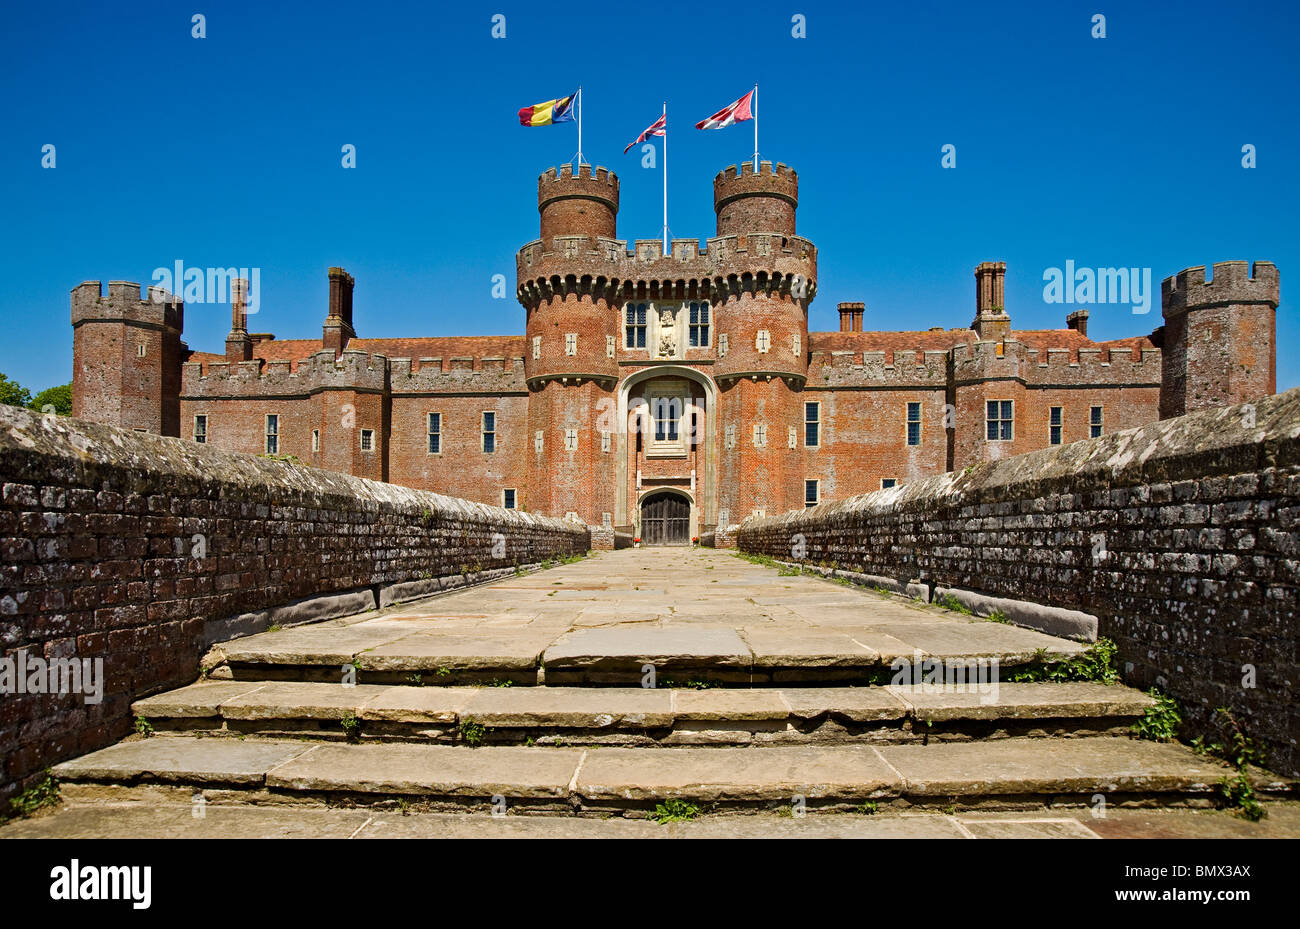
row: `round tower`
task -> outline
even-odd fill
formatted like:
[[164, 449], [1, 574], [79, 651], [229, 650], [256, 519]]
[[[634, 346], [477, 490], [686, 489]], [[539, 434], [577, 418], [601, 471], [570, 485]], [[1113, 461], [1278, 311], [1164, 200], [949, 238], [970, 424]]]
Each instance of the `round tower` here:
[[616, 219], [619, 206], [619, 182], [617, 176], [603, 167], [580, 166], [578, 175], [574, 177], [572, 165], [566, 164], [558, 170], [551, 168], [541, 175], [538, 182], [538, 204], [541, 220], [541, 240], [548, 247], [555, 236], [615, 237]]
[[774, 169], [771, 162], [762, 161], [758, 173], [754, 172], [752, 163], [729, 167], [714, 178], [714, 201], [717, 218], [717, 236], [755, 232], [772, 232], [788, 235], [795, 235], [795, 218], [798, 200], [798, 177], [794, 170], [779, 162]]

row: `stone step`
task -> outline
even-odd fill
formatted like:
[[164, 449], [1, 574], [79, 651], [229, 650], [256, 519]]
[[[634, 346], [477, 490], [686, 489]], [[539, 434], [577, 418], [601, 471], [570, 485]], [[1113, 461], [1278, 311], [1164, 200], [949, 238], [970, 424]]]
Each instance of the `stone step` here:
[[1020, 627], [961, 616], [933, 613], [872, 601], [873, 612], [847, 612], [832, 626], [814, 627], [738, 618], [735, 627], [679, 616], [671, 626], [629, 620], [617, 625], [589, 627], [490, 628], [456, 625], [457, 619], [382, 617], [350, 623], [291, 628], [246, 637], [216, 646], [204, 661], [212, 679], [340, 682], [344, 674], [360, 683], [388, 684], [417, 683], [444, 685], [506, 683], [518, 686], [549, 685], [642, 686], [651, 673], [659, 687], [700, 683], [728, 686], [759, 686], [887, 683], [894, 675], [894, 662], [931, 659], [1004, 668], [1074, 657], [1087, 646]]
[[772, 744], [810, 742], [906, 742], [1016, 736], [1065, 736], [1123, 734], [1155, 701], [1132, 688], [1088, 683], [1005, 683], [977, 688], [912, 686], [790, 688], [654, 689], [607, 687], [420, 687], [397, 685], [217, 681], [203, 682], [134, 703], [133, 712], [158, 730], [278, 737], [309, 736], [328, 740], [454, 742], [498, 744], [598, 744], [644, 746], [694, 744]]
[[[348, 744], [176, 736], [129, 740], [55, 767], [65, 799], [73, 804], [143, 800], [151, 803], [182, 802], [202, 794], [205, 805], [305, 803], [319, 805], [386, 805], [419, 811], [495, 811], [642, 815], [673, 799], [703, 811], [775, 809], [796, 805], [809, 810], [1031, 808], [1053, 805], [1096, 806], [1099, 794], [1106, 805], [1214, 805], [1227, 766], [1176, 744], [1105, 738], [898, 745], [632, 748], [482, 747], [400, 744]], [[1264, 796], [1281, 796], [1290, 786], [1260, 771], [1255, 786]]]

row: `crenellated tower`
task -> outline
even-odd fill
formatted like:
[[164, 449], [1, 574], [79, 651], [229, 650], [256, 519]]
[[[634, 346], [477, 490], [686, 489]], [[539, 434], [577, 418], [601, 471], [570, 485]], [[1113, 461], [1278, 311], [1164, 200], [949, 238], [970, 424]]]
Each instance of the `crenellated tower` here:
[[179, 436], [179, 396], [182, 353], [183, 305], [180, 299], [157, 287], [150, 287], [143, 300], [139, 283], [111, 280], [105, 297], [100, 281], [85, 281], [71, 291], [71, 320], [74, 331], [73, 410], [74, 417], [167, 436]]
[[1187, 269], [1162, 282], [1162, 311], [1165, 322], [1162, 335], [1162, 383], [1159, 415], [1164, 419], [1207, 408], [1247, 402], [1276, 392], [1276, 311], [1280, 296], [1278, 269], [1270, 262], [1225, 261], [1213, 264], [1213, 279], [1206, 282], [1204, 265]]

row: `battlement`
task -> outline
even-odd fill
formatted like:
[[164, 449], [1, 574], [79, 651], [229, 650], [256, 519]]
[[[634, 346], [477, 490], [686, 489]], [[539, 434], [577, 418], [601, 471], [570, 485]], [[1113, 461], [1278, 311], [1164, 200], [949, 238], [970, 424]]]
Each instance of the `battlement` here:
[[1239, 304], [1267, 304], [1275, 309], [1280, 300], [1280, 287], [1278, 270], [1272, 262], [1234, 260], [1213, 263], [1212, 268], [1212, 280], [1206, 281], [1205, 266], [1190, 267], [1162, 281], [1162, 308], [1165, 319], [1192, 309]]
[[835, 350], [813, 352], [809, 366], [809, 387], [845, 389], [886, 386], [897, 389], [913, 388], [928, 389], [944, 389], [947, 383], [948, 352], [944, 350], [897, 350], [893, 352], [875, 351]]
[[390, 360], [390, 384], [393, 395], [410, 394], [467, 394], [500, 395], [509, 393], [526, 394], [525, 361], [522, 356], [512, 357], [493, 356], [477, 358], [469, 357], [443, 358], [427, 357], [418, 359], [396, 358]]
[[183, 364], [181, 395], [188, 399], [228, 397], [303, 396], [323, 390], [352, 390], [381, 393], [387, 389], [388, 359], [383, 354], [346, 350], [336, 359], [333, 350], [325, 349], [299, 361], [296, 368], [288, 361], [265, 361], [258, 359], [241, 362], [210, 362], [205, 366], [196, 362]]
[[572, 164], [564, 164], [558, 169], [550, 167], [538, 177], [538, 199], [540, 208], [553, 200], [569, 197], [586, 197], [605, 201], [613, 210], [618, 211], [620, 184], [617, 174], [602, 166], [581, 165], [576, 176]]
[[714, 205], [717, 216], [717, 233], [721, 235], [755, 232], [780, 232], [792, 235], [795, 231], [795, 217], [798, 201], [798, 173], [783, 164], [773, 165], [769, 162], [760, 162], [759, 171], [754, 171], [751, 163], [742, 164], [738, 172], [734, 164], [718, 174], [714, 180]]
[[71, 290], [71, 315], [74, 328], [83, 322], [113, 320], [174, 329], [178, 332], [183, 328], [183, 301], [163, 288], [150, 285], [142, 296], [140, 283], [125, 281], [109, 281], [106, 297], [101, 281], [84, 281]]
[[1160, 386], [1162, 374], [1162, 354], [1157, 348], [1144, 349], [1092, 347], [1036, 349], [1009, 338], [1004, 343], [982, 342], [962, 344], [953, 349], [953, 377], [957, 383], [976, 381], [993, 377], [1012, 377], [1034, 386], [1065, 384], [1125, 385]]
[[735, 181], [750, 178], [752, 183], [769, 183], [775, 186], [792, 186], [797, 193], [798, 172], [782, 163], [778, 163], [774, 166], [770, 161], [760, 161], [759, 170], [755, 173], [752, 161], [747, 161], [738, 166], [732, 165], [719, 172], [714, 179], [715, 192], [721, 187], [728, 187]]

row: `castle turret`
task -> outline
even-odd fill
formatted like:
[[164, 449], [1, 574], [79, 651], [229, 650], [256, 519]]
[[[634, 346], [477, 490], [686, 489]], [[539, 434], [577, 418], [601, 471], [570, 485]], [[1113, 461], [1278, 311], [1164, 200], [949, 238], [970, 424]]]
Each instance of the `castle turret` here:
[[617, 176], [603, 167], [597, 167], [593, 174], [592, 165], [580, 165], [578, 176], [574, 176], [571, 165], [565, 164], [557, 172], [553, 167], [538, 178], [538, 206], [541, 218], [541, 240], [548, 248], [554, 236], [615, 237], [616, 221], [619, 205], [619, 182]]
[[1004, 341], [1010, 334], [1011, 328], [1009, 316], [1005, 308], [1005, 291], [1004, 282], [1006, 267], [1005, 261], [981, 262], [975, 269], [977, 304], [975, 318], [971, 325], [980, 341]]
[[335, 352], [336, 356], [340, 355], [347, 347], [349, 341], [356, 335], [353, 325], [352, 298], [355, 279], [341, 267], [332, 267], [328, 269], [329, 287], [329, 300], [328, 315], [323, 328], [322, 346]]
[[795, 221], [798, 199], [798, 173], [783, 164], [777, 164], [774, 170], [770, 162], [760, 162], [758, 173], [753, 170], [753, 165], [747, 162], [739, 167], [732, 166], [717, 175], [714, 181], [714, 200], [718, 236], [756, 232], [773, 232], [793, 236], [796, 230]]
[[74, 332], [73, 415], [79, 418], [172, 437], [179, 435], [179, 400], [183, 306], [180, 299], [157, 287], [151, 287], [143, 300], [138, 282], [110, 281], [106, 298], [100, 281], [86, 281], [71, 291], [71, 316]]
[[1272, 262], [1231, 261], [1214, 263], [1212, 281], [1206, 282], [1204, 265], [1187, 269], [1162, 282], [1162, 311], [1165, 322], [1160, 338], [1162, 345], [1162, 380], [1160, 415], [1162, 419], [1213, 407], [1250, 401], [1276, 392], [1276, 311], [1280, 295], [1278, 270]]

